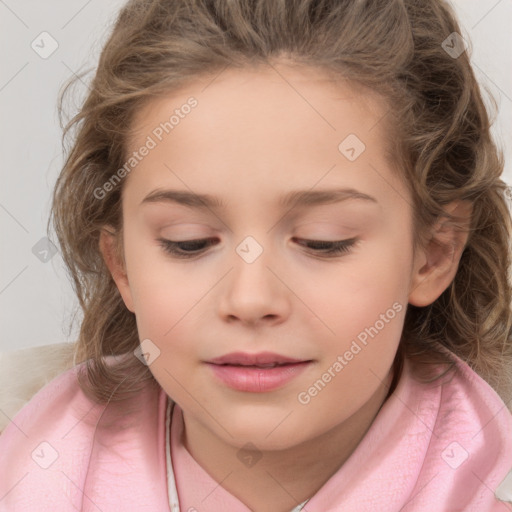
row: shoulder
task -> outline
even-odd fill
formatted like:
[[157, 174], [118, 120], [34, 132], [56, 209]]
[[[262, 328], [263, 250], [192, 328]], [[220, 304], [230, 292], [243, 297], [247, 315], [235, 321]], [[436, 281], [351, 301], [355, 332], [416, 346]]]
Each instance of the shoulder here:
[[[512, 468], [512, 414], [497, 392], [464, 361], [451, 352], [447, 352], [454, 364], [452, 368], [444, 374], [441, 370], [440, 377], [428, 384], [423, 384], [425, 402], [431, 405], [431, 411], [436, 410], [431, 439], [425, 458], [422, 470], [423, 481], [417, 484], [422, 486], [429, 479], [436, 479], [438, 491], [450, 488], [455, 503], [471, 505], [476, 510], [490, 510], [490, 506], [500, 506], [493, 494]], [[473, 510], [473, 508], [461, 508], [461, 510]]]
[[[77, 378], [78, 367], [74, 367], [59, 375], [35, 394], [9, 422], [0, 436], [0, 497], [7, 495], [0, 503], [0, 510], [7, 510], [5, 500], [9, 499], [8, 503], [17, 503], [18, 496], [25, 495], [29, 498], [27, 483], [36, 487], [34, 495], [38, 496], [38, 483], [44, 484], [48, 477], [57, 477], [52, 469], [59, 460], [58, 466], [67, 471], [72, 478], [78, 468], [77, 460], [87, 459], [87, 449], [94, 431], [94, 425], [101, 413], [102, 406], [92, 403], [81, 390]], [[31, 478], [39, 472], [45, 478]], [[75, 469], [71, 463], [71, 458], [75, 458]], [[37, 503], [33, 502], [30, 506], [37, 508]], [[51, 495], [51, 488], [46, 491]]]
[[[11, 420], [0, 436], [0, 510], [66, 510], [73, 506], [82, 511], [83, 491], [89, 483], [101, 478], [102, 471], [116, 470], [122, 463], [116, 459], [120, 445], [130, 453], [134, 445], [138, 447], [139, 440], [136, 435], [147, 437], [155, 442], [157, 438], [159, 411], [163, 406], [162, 397], [156, 386], [146, 386], [143, 391], [132, 399], [104, 404], [92, 401], [82, 390], [78, 381], [78, 372], [83, 371], [85, 362], [60, 374], [38, 392]], [[41, 500], [44, 496], [44, 503], [51, 508], [45, 508]]]
[[60, 343], [56, 344], [31, 347], [10, 352], [0, 352], [0, 410], [4, 414], [0, 414], [0, 434], [9, 422], [24, 405], [42, 388], [57, 376], [73, 366], [73, 362], [75, 343]]
[[[40, 434], [49, 430], [61, 427], [65, 428], [85, 410], [89, 410], [93, 413], [95, 404], [84, 394], [78, 383], [77, 374], [83, 365], [79, 365], [65, 371], [53, 379], [35, 394], [8, 423], [0, 438], [1, 444], [6, 444], [7, 439], [12, 443], [18, 439], [28, 439], [36, 432]], [[100, 412], [98, 407], [95, 412]]]
[[481, 433], [484, 426], [488, 432], [493, 431], [501, 441], [509, 441], [512, 427], [512, 413], [497, 392], [463, 360], [451, 351], [439, 345], [440, 350], [445, 353], [451, 364], [436, 364], [428, 363], [424, 364], [408, 361], [408, 381], [416, 393], [421, 392], [426, 402], [436, 409], [438, 420], [451, 433], [453, 429], [460, 434], [461, 421], [465, 424], [468, 430], [475, 430], [474, 434]]
[[500, 447], [507, 447], [511, 449], [505, 456], [512, 467], [512, 414], [507, 405], [493, 388], [465, 362], [450, 351], [450, 356], [454, 362], [453, 371], [449, 372], [440, 379], [442, 394], [440, 404], [440, 412], [443, 416], [443, 421], [449, 431], [460, 435], [463, 425], [466, 432], [472, 432], [472, 438], [476, 439], [485, 437], [486, 449], [497, 448], [494, 451], [497, 457], [501, 452]]

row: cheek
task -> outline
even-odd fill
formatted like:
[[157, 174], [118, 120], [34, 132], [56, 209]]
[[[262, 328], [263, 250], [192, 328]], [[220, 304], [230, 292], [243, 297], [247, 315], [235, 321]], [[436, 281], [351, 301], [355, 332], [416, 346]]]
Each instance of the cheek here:
[[197, 306], [202, 296], [205, 292], [204, 287], [200, 287], [198, 283], [194, 283], [177, 274], [171, 275], [158, 274], [157, 269], [153, 268], [150, 272], [155, 274], [155, 280], [147, 272], [135, 286], [135, 312], [140, 336], [157, 339], [165, 348], [175, 339], [180, 339], [179, 334], [189, 332], [198, 312]]
[[394, 316], [393, 303], [398, 303], [404, 311], [407, 304], [409, 280], [408, 270], [412, 263], [412, 251], [406, 246], [395, 243], [384, 236], [374, 240], [358, 252], [343, 260], [337, 265], [316, 274], [313, 280], [303, 288], [304, 297], [308, 297], [307, 304], [325, 323], [336, 336], [345, 339], [355, 336], [361, 331], [375, 323], [389, 308], [393, 310], [390, 315]]
[[183, 270], [182, 266], [171, 263], [163, 250], [151, 240], [143, 240], [134, 233], [128, 233], [125, 239], [127, 273], [140, 337], [159, 340], [159, 345], [172, 337], [176, 331], [184, 327], [193, 315], [194, 307], [204, 293], [204, 283], [199, 282]]
[[[311, 399], [308, 408], [311, 415], [318, 416], [320, 423], [333, 426], [357, 411], [377, 390], [380, 385], [386, 381], [400, 342], [407, 305], [407, 295], [403, 275], [403, 262], [387, 256], [381, 252], [381, 256], [387, 259], [386, 272], [371, 266], [363, 268], [363, 261], [360, 262], [361, 268], [352, 267], [353, 272], [340, 277], [338, 286], [329, 283], [331, 301], [318, 295], [314, 306], [331, 332], [323, 328], [324, 335], [317, 340], [322, 344], [322, 360], [317, 372], [309, 382], [309, 388], [302, 389], [305, 399]], [[332, 403], [336, 403], [337, 412], [333, 412]]]
[[137, 328], [140, 340], [149, 339], [155, 345], [158, 356], [150, 366], [150, 370], [156, 379], [169, 395], [176, 399], [180, 397], [185, 400], [182, 383], [189, 382], [191, 368], [197, 362], [198, 356], [195, 341], [195, 328], [199, 320], [197, 316], [199, 312], [198, 304], [205, 291], [199, 285], [191, 282], [182, 274], [175, 271], [171, 273], [168, 269], [161, 269], [155, 264], [150, 270], [144, 272], [134, 286], [136, 299], [135, 312], [137, 320]]

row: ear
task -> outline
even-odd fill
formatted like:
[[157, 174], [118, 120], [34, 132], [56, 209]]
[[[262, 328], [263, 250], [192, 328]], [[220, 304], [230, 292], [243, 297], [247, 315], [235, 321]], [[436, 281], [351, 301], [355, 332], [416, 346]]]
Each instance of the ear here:
[[117, 245], [118, 240], [115, 231], [110, 227], [103, 227], [100, 232], [99, 247], [106, 265], [108, 268], [128, 310], [134, 313], [133, 300], [126, 270], [125, 265], [119, 252]]
[[449, 220], [443, 215], [432, 228], [430, 234], [430, 240], [425, 247], [418, 249], [414, 259], [414, 265], [409, 296], [409, 303], [415, 306], [424, 307], [434, 302], [448, 287], [455, 277], [459, 264], [461, 256], [468, 239], [471, 220], [472, 202], [459, 200], [448, 204], [444, 211], [457, 217], [454, 221]]

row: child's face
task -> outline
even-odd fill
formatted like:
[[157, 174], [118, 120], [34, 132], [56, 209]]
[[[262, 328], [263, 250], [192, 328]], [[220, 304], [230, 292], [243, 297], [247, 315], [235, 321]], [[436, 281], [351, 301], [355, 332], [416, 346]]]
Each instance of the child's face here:
[[[399, 342], [414, 269], [411, 199], [405, 186], [385, 159], [381, 119], [387, 112], [377, 100], [339, 83], [338, 88], [316, 73], [281, 67], [280, 72], [286, 80], [273, 70], [245, 71], [226, 70], [215, 79], [200, 81], [152, 104], [136, 118], [137, 136], [130, 142], [129, 153], [136, 151], [140, 160], [128, 176], [123, 193], [124, 236], [127, 282], [117, 281], [127, 307], [136, 314], [140, 339], [152, 340], [145, 348], [156, 358], [149, 368], [170, 397], [178, 402], [188, 417], [231, 445], [241, 446], [250, 441], [262, 449], [293, 446], [327, 432], [375, 401], [374, 396], [384, 397], [391, 380], [391, 367]], [[247, 370], [266, 379], [272, 371], [278, 386], [243, 391], [244, 378], [235, 367], [223, 368], [236, 382], [235, 389], [218, 378], [209, 360], [234, 352], [271, 352], [304, 361], [293, 370]], [[225, 206], [191, 207], [169, 200], [143, 201], [158, 190], [210, 195]], [[346, 189], [341, 201], [280, 205], [280, 199], [295, 191], [314, 193]], [[185, 252], [196, 250], [194, 258], [182, 259], [165, 251], [158, 239], [178, 241], [212, 238], [212, 246], [182, 247]], [[322, 256], [322, 251], [304, 244], [308, 241], [356, 240], [339, 254]], [[161, 127], [174, 113], [173, 128], [166, 133]], [[182, 107], [192, 95], [197, 101], [196, 107]]]

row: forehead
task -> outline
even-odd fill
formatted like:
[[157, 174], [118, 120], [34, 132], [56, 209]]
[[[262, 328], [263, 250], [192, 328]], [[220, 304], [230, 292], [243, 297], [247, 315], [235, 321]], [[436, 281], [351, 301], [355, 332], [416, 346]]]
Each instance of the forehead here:
[[[164, 187], [185, 189], [222, 196], [230, 196], [228, 202], [241, 204], [258, 192], [258, 200], [294, 189], [308, 189], [316, 184], [362, 188], [374, 188], [384, 175], [384, 184], [393, 182], [384, 167], [388, 167], [384, 128], [381, 124], [388, 107], [378, 96], [345, 80], [334, 78], [314, 69], [281, 65], [246, 69], [227, 69], [216, 75], [203, 76], [183, 87], [152, 101], [137, 113], [127, 154], [143, 146], [150, 136], [154, 139], [154, 146], [129, 175], [122, 186], [133, 184], [128, 192], [134, 201], [140, 202], [151, 190]], [[360, 144], [364, 152], [356, 161], [350, 161], [340, 150], [346, 140]], [[183, 108], [191, 98], [197, 102], [194, 108]], [[170, 127], [169, 120], [173, 115], [176, 125]], [[153, 133], [160, 128], [161, 141]], [[167, 125], [168, 131], [161, 131]]]
[[[359, 123], [373, 127], [384, 118], [389, 109], [385, 100], [369, 88], [362, 86], [322, 69], [293, 64], [285, 62], [266, 64], [244, 68], [227, 68], [219, 72], [204, 74], [191, 79], [176, 89], [146, 102], [143, 107], [134, 113], [131, 124], [131, 135], [127, 141], [127, 147], [136, 146], [156, 121], [168, 119], [170, 114], [192, 96], [198, 99], [201, 108], [195, 110], [194, 117], [202, 110], [205, 114], [200, 121], [213, 121], [212, 116], [216, 109], [219, 117], [215, 120], [219, 121], [233, 110], [239, 111], [239, 117], [250, 115], [254, 122], [268, 114], [268, 105], [276, 116], [297, 115], [310, 115], [315, 125], [321, 128], [336, 131], [349, 110], [358, 116]], [[333, 104], [345, 111], [341, 119], [333, 109]], [[261, 115], [257, 116], [257, 110]]]

